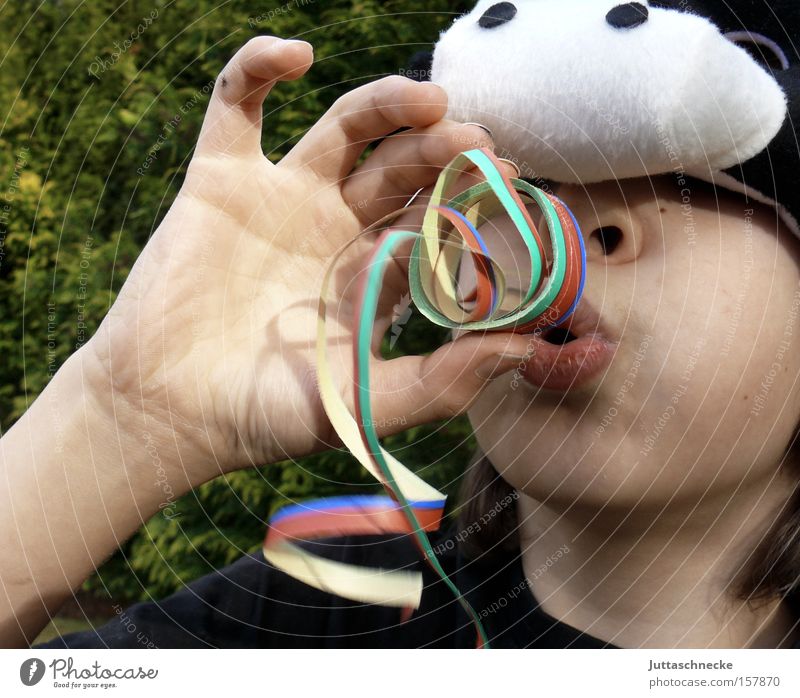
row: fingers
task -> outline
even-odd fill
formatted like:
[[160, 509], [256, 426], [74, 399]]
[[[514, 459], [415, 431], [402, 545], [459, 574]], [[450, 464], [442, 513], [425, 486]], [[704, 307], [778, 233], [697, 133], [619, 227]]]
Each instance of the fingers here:
[[407, 131], [386, 139], [364, 163], [355, 170], [342, 187], [343, 198], [359, 216], [364, 224], [368, 224], [403, 206], [414, 192], [433, 184], [445, 166], [460, 153], [473, 148], [494, 147], [489, 134], [479, 126], [443, 120], [428, 127]]
[[[388, 427], [378, 435], [384, 436], [402, 429], [451, 418], [466, 411], [490, 382], [518, 369], [519, 364], [529, 360], [529, 339], [523, 336], [505, 333], [493, 333], [482, 335], [472, 332], [445, 346], [426, 357], [411, 356], [377, 363], [373, 373], [372, 404], [376, 423]], [[403, 425], [393, 429], [388, 425]]]
[[[424, 207], [428, 205], [433, 190], [433, 186], [427, 186], [415, 192], [414, 200], [405, 202], [411, 204], [408, 211], [402, 214], [392, 222], [392, 228], [414, 231], [419, 231], [423, 222], [424, 212]], [[452, 189], [451, 195], [462, 192], [484, 180], [478, 168], [471, 168], [462, 173], [456, 181]], [[410, 253], [414, 243], [410, 241], [404, 245], [400, 246], [394, 256], [395, 265], [407, 279]], [[501, 171], [510, 178], [519, 177], [519, 170], [513, 162], [501, 159], [500, 163]], [[358, 200], [358, 202], [349, 202], [351, 210], [358, 211], [361, 207], [360, 202], [365, 200]], [[372, 224], [373, 220], [363, 220], [364, 225]], [[379, 319], [376, 323], [376, 327], [382, 327]], [[394, 208], [400, 208], [399, 204]], [[402, 198], [395, 202], [402, 201]]]
[[384, 137], [402, 127], [425, 127], [440, 121], [446, 112], [447, 100], [445, 93], [440, 87], [431, 83], [420, 83], [398, 76], [390, 76], [353, 90], [339, 99], [282, 161], [280, 165], [302, 169], [309, 168], [323, 178], [337, 183], [351, 172], [364, 150], [371, 142]]
[[[416, 207], [428, 205], [434, 186], [427, 186], [415, 190], [411, 199], [403, 203], [409, 207], [409, 211], [403, 214], [393, 223], [393, 227], [402, 227], [417, 228], [421, 225], [424, 215], [424, 211]], [[484, 181], [484, 178], [478, 168], [471, 167], [462, 173], [453, 185], [449, 196], [454, 196], [465, 191], [471, 187]], [[519, 170], [513, 162], [503, 159], [499, 159], [501, 171], [510, 178], [519, 178]], [[356, 201], [350, 208], [356, 207]], [[442, 172], [438, 171], [437, 176]]]
[[313, 61], [313, 49], [307, 42], [281, 39], [276, 37], [265, 36], [252, 39], [237, 52], [217, 79], [198, 142], [197, 153], [202, 155], [219, 154], [238, 156], [255, 155], [263, 157], [261, 149], [262, 106], [268, 93], [277, 82], [294, 80], [306, 73]]

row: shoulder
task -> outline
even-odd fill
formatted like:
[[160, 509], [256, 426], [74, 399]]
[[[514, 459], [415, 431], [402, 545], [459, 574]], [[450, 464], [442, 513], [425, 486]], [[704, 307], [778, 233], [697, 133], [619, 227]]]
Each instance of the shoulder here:
[[[163, 600], [136, 604], [124, 610], [120, 608], [115, 618], [99, 629], [65, 636], [40, 646], [44, 648], [87, 648], [110, 647], [132, 648], [237, 647], [417, 647], [425, 644], [426, 637], [432, 633], [434, 643], [451, 615], [445, 602], [446, 591], [430, 569], [408, 536], [346, 536], [303, 544], [311, 551], [337, 561], [381, 569], [402, 569], [420, 571], [424, 581], [423, 606], [428, 610], [405, 622], [403, 609], [357, 603], [317, 589], [296, 580], [274, 567], [259, 553], [244, 556], [231, 565], [204, 576]], [[448, 554], [449, 540], [446, 533], [433, 533], [430, 539], [443, 566], [452, 571], [454, 555]]]

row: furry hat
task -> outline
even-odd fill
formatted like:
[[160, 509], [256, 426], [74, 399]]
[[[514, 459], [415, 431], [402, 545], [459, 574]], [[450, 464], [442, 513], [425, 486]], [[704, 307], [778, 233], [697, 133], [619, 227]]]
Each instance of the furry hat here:
[[458, 18], [441, 36], [432, 54], [415, 56], [414, 70], [441, 85], [450, 97], [448, 118], [484, 124], [493, 131], [497, 153], [521, 163], [524, 177], [586, 183], [673, 172], [697, 177], [775, 206], [788, 226], [800, 236], [800, 143], [793, 124], [800, 116], [800, 59], [793, 40], [800, 37], [800, 2], [793, 0], [663, 0], [618, 4], [611, 0], [480, 0], [474, 10]]

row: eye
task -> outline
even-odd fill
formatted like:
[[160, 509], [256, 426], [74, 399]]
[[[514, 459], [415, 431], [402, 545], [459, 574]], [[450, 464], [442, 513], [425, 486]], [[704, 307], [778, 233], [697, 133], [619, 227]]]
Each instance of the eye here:
[[616, 6], [609, 11], [606, 16], [606, 20], [609, 25], [618, 29], [631, 29], [641, 25], [648, 21], [649, 15], [648, 8], [640, 3], [633, 2]]
[[500, 26], [514, 19], [518, 11], [515, 5], [509, 2], [502, 2], [492, 6], [483, 14], [478, 23], [481, 28], [490, 29]]
[[621, 228], [614, 226], [606, 226], [595, 229], [591, 234], [590, 238], [596, 240], [599, 244], [605, 256], [611, 255], [617, 248], [621, 242], [623, 234]]
[[791, 66], [785, 53], [776, 42], [763, 35], [746, 31], [734, 31], [724, 34], [725, 38], [748, 51], [757, 62], [768, 70], [786, 70]]

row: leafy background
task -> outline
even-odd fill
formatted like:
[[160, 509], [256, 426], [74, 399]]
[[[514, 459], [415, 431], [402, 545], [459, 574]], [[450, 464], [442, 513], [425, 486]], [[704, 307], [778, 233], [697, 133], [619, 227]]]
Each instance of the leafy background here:
[[[180, 186], [199, 131], [213, 80], [236, 49], [253, 36], [264, 34], [302, 38], [314, 44], [316, 61], [307, 77], [296, 83], [279, 85], [268, 100], [264, 151], [278, 160], [341, 94], [366, 82], [400, 71], [414, 52], [430, 48], [440, 31], [471, 4], [444, 0], [295, 0], [291, 3], [184, 1], [140, 2], [53, 0], [44, 3], [8, 2], [0, 5], [0, 328], [0, 427], [7, 430], [45, 386], [51, 374], [96, 329], [146, 241], [164, 216]], [[373, 488], [357, 464], [343, 452], [330, 452], [298, 462], [286, 462], [217, 479], [174, 503], [175, 518], [156, 515], [84, 586], [83, 596], [121, 603], [167, 595], [182, 585], [260, 546], [268, 516], [289, 501]], [[465, 420], [410, 430], [388, 441], [401, 459], [419, 470], [429, 482], [453, 494], [474, 445]], [[414, 315], [395, 349], [406, 352], [424, 352], [445, 339], [440, 331], [420, 322]], [[147, 27], [142, 19], [158, 14]]]

